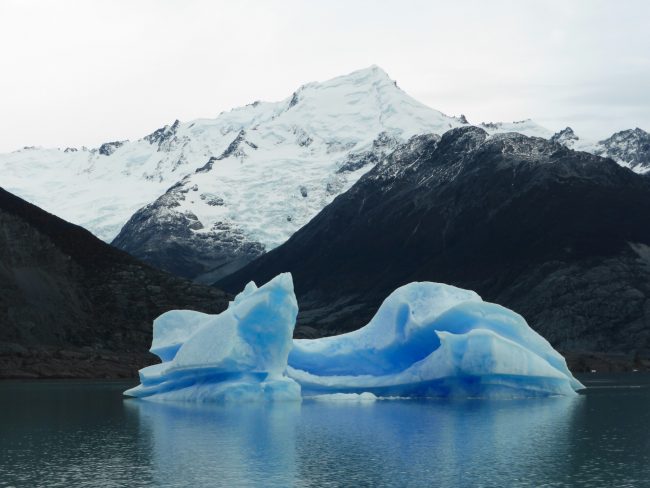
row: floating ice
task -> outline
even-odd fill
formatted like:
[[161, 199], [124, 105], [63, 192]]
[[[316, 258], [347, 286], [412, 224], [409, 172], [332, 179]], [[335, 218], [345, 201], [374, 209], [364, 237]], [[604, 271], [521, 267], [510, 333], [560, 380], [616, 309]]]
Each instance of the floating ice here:
[[312, 395], [331, 393], [372, 393], [381, 397], [514, 397], [556, 395], [575, 395], [575, 390], [583, 387], [570, 373], [562, 356], [542, 337], [530, 328], [521, 316], [501, 306], [485, 302], [474, 292], [443, 284], [423, 282], [408, 284], [396, 290], [385, 300], [369, 324], [359, 330], [342, 335], [312, 340], [294, 340], [294, 346], [289, 356], [288, 375], [301, 384], [303, 394]]
[[378, 400], [377, 396], [368, 392], [359, 394], [353, 393], [337, 393], [317, 395], [309, 397], [308, 398], [315, 401], [328, 402], [344, 402], [365, 403], [374, 402]]
[[521, 316], [501, 306], [485, 302], [474, 292], [438, 283], [411, 283], [396, 290], [384, 302], [368, 325], [348, 334], [312, 340], [291, 340], [298, 308], [290, 274], [281, 274], [259, 289], [252, 282], [238, 295], [225, 312], [215, 316], [189, 311], [170, 311], [154, 321], [154, 338], [151, 349], [164, 363], [140, 370], [141, 385], [128, 391], [126, 395], [163, 400], [216, 401], [299, 400], [301, 394], [318, 399], [366, 401], [378, 397], [519, 397], [575, 394], [583, 386], [571, 375], [562, 356], [542, 337], [530, 328]]
[[300, 386], [285, 375], [287, 357], [292, 345], [292, 335], [298, 310], [290, 274], [282, 274], [258, 289], [252, 282], [230, 304], [227, 310], [217, 316], [190, 311], [169, 311], [154, 321], [152, 352], [158, 355], [163, 362], [140, 370], [140, 385], [125, 392], [127, 396], [144, 397], [159, 400], [190, 401], [209, 401], [300, 400]]

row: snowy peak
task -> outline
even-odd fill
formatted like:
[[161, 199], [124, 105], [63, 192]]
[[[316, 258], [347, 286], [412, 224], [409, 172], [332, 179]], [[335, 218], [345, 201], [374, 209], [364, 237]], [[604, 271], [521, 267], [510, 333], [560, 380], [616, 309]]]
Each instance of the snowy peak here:
[[550, 139], [551, 142], [557, 143], [573, 149], [575, 142], [579, 140], [578, 136], [576, 135], [571, 127], [567, 127], [559, 131], [553, 135]]
[[625, 130], [617, 132], [607, 139], [597, 141], [579, 138], [570, 127], [568, 127], [552, 136], [551, 140], [572, 149], [588, 152], [596, 155], [611, 158], [621, 165], [641, 174], [650, 173], [650, 134], [639, 128]]
[[531, 137], [541, 137], [547, 139], [551, 137], [553, 133], [544, 127], [538, 124], [531, 119], [527, 119], [523, 120], [511, 122], [484, 122], [478, 125], [490, 134], [500, 133], [515, 132]]
[[[259, 102], [226, 112], [212, 120], [198, 120], [178, 127], [174, 136], [178, 141], [189, 140], [187, 144], [176, 144], [186, 155], [198, 140], [203, 142], [204, 153], [196, 167], [153, 203], [141, 209], [127, 222], [113, 242], [123, 249], [164, 269], [193, 278], [207, 273], [213, 279], [246, 263], [264, 251], [272, 249], [285, 241], [338, 195], [350, 188], [356, 181], [396, 147], [415, 135], [425, 133], [443, 133], [452, 128], [465, 125], [459, 119], [447, 116], [420, 103], [398, 88], [383, 70], [374, 66], [323, 82], [307, 83], [278, 103]], [[201, 256], [200, 263], [186, 259], [193, 254]], [[170, 235], [180, 237], [173, 242], [168, 239]]]
[[397, 86], [396, 82], [390, 78], [388, 74], [383, 69], [376, 65], [371, 65], [369, 67], [357, 70], [345, 75], [338, 76], [328, 81], [327, 84], [346, 84], [358, 86], [378, 86], [382, 85], [389, 86]]
[[310, 82], [303, 85], [296, 90], [292, 96], [289, 105], [294, 106], [297, 102], [296, 98], [299, 100], [301, 94], [311, 90], [326, 89], [334, 87], [348, 87], [352, 88], [367, 87], [378, 87], [382, 86], [398, 88], [396, 82], [390, 78], [388, 74], [382, 69], [375, 65], [371, 65], [370, 67], [354, 71], [348, 74], [338, 76], [329, 80], [322, 82]]
[[105, 156], [109, 156], [115, 152], [118, 148], [124, 145], [127, 141], [114, 141], [112, 142], [108, 142], [101, 145], [98, 150], [99, 154]]
[[[326, 81], [305, 84], [285, 99], [277, 102], [257, 102], [225, 112], [212, 119], [200, 119], [183, 123], [177, 120], [137, 140], [108, 142], [93, 150], [65, 150], [36, 148], [0, 155], [1, 184], [9, 190], [68, 220], [86, 227], [104, 240], [111, 240], [135, 211], [154, 201], [169, 188], [199, 168], [210, 174], [216, 166], [221, 169], [209, 178], [225, 178], [230, 183], [233, 174], [247, 171], [251, 178], [258, 177], [260, 184], [272, 178], [266, 173], [275, 171], [279, 174], [289, 171], [292, 176], [301, 171], [319, 188], [329, 188], [322, 200], [309, 212], [318, 211], [340, 189], [347, 188], [341, 177], [323, 183], [353, 155], [373, 150], [373, 142], [382, 134], [393, 141], [403, 141], [418, 133], [440, 133], [463, 124], [460, 120], [445, 115], [418, 102], [405, 93], [377, 65]], [[283, 221], [301, 222], [290, 209], [275, 209]], [[358, 158], [372, 164], [374, 157]], [[309, 193], [315, 197], [320, 193], [315, 189]], [[269, 191], [279, 190], [271, 185]], [[239, 199], [251, 197], [240, 194]]]
[[[261, 117], [256, 129], [260, 129], [272, 126], [279, 129], [298, 128], [304, 139], [336, 140], [339, 146], [350, 146], [354, 144], [370, 144], [381, 131], [406, 139], [415, 134], [423, 131], [430, 132], [442, 132], [462, 124], [457, 118], [449, 117], [418, 102], [398, 88], [385, 72], [375, 65], [325, 82], [311, 83], [302, 86], [283, 102], [284, 110], [271, 116]], [[260, 107], [261, 110], [274, 107]]]
[[650, 171], [650, 133], [638, 128], [617, 132], [609, 138], [598, 142], [603, 149], [603, 154], [614, 159], [636, 171], [642, 173]]
[[[0, 185], [63, 218], [87, 228], [104, 240], [111, 241], [134, 213], [150, 204], [164, 205], [167, 199], [158, 200], [176, 183], [190, 190], [183, 201], [167, 210], [193, 216], [201, 226], [192, 224], [193, 232], [205, 234], [222, 229], [235, 229], [242, 242], [255, 242], [267, 250], [280, 244], [396, 147], [416, 135], [429, 134], [441, 135], [451, 129], [470, 125], [465, 117], [450, 117], [419, 102], [406, 93], [377, 65], [325, 81], [307, 83], [277, 102], [255, 102], [220, 114], [214, 118], [167, 124], [138, 140], [108, 142], [96, 149], [65, 150], [36, 148], [0, 155]], [[590, 146], [586, 150], [610, 156], [638, 171], [643, 165], [646, 133], [638, 129], [628, 136], [618, 135], [614, 140]], [[530, 120], [508, 123], [487, 123], [480, 126], [491, 135], [506, 132], [549, 138], [554, 134]], [[562, 140], [567, 146], [572, 139]]]
[[146, 141], [153, 145], [158, 145], [159, 148], [166, 142], [175, 136], [177, 131], [180, 126], [180, 122], [177, 118], [174, 123], [170, 125], [165, 126], [144, 137]]

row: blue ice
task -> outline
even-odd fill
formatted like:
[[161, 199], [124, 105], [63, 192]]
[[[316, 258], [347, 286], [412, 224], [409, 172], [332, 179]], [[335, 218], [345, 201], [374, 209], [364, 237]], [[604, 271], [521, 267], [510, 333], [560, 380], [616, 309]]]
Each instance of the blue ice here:
[[190, 311], [170, 311], [155, 320], [152, 350], [163, 362], [140, 371], [141, 385], [128, 391], [127, 395], [162, 400], [214, 401], [298, 400], [302, 397], [334, 398], [385, 397], [442, 397], [511, 398], [556, 395], [573, 395], [583, 387], [571, 374], [563, 357], [518, 314], [502, 306], [485, 302], [474, 292], [439, 283], [419, 282], [400, 287], [387, 297], [372, 320], [363, 328], [346, 334], [318, 339], [291, 339], [298, 309], [289, 273], [280, 275], [258, 289], [251, 281], [224, 313], [213, 316]]
[[225, 402], [269, 400], [300, 400], [300, 385], [286, 376], [287, 358], [292, 345], [292, 337], [298, 309], [290, 274], [281, 274], [260, 288], [251, 282], [230, 304], [227, 310], [215, 316], [187, 310], [166, 312], [154, 321], [151, 352], [159, 356], [163, 363], [143, 368], [139, 373], [141, 384], [125, 392], [125, 395], [166, 401]]

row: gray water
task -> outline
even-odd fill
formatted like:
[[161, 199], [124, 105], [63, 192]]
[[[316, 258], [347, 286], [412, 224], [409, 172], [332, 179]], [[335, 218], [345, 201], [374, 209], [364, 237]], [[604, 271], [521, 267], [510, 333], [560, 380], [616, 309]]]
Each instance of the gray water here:
[[300, 405], [289, 404], [197, 407], [151, 403], [121, 398], [121, 391], [132, 384], [111, 382], [0, 382], [0, 487], [16, 486], [107, 487], [115, 486], [224, 487], [255, 486], [266, 487], [411, 486], [508, 487], [529, 486], [650, 487], [650, 375], [630, 374], [610, 377], [591, 375], [581, 379], [591, 388], [577, 398], [555, 398], [514, 401], [382, 401], [366, 404], [305, 401]]

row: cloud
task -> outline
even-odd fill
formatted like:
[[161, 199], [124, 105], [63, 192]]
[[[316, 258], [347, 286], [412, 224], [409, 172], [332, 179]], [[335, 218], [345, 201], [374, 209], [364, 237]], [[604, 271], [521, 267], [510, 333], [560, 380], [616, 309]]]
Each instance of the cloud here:
[[650, 129], [647, 87], [650, 80], [650, 40], [645, 23], [650, 16], [650, 2], [630, 0], [623, 4], [596, 0], [520, 2], [502, 0], [487, 2], [466, 0], [461, 2], [338, 0], [232, 1], [75, 0], [5, 0], [0, 3], [0, 39], [3, 49], [0, 89], [0, 152], [26, 145], [96, 145], [107, 140], [137, 138], [170, 121], [215, 116], [221, 111], [257, 100], [282, 100], [304, 82], [327, 79], [374, 63], [382, 66], [407, 92], [433, 107], [452, 114], [464, 113], [472, 120], [514, 120], [529, 117], [566, 125], [572, 115], [589, 118], [589, 132], [598, 133], [640, 125]]

